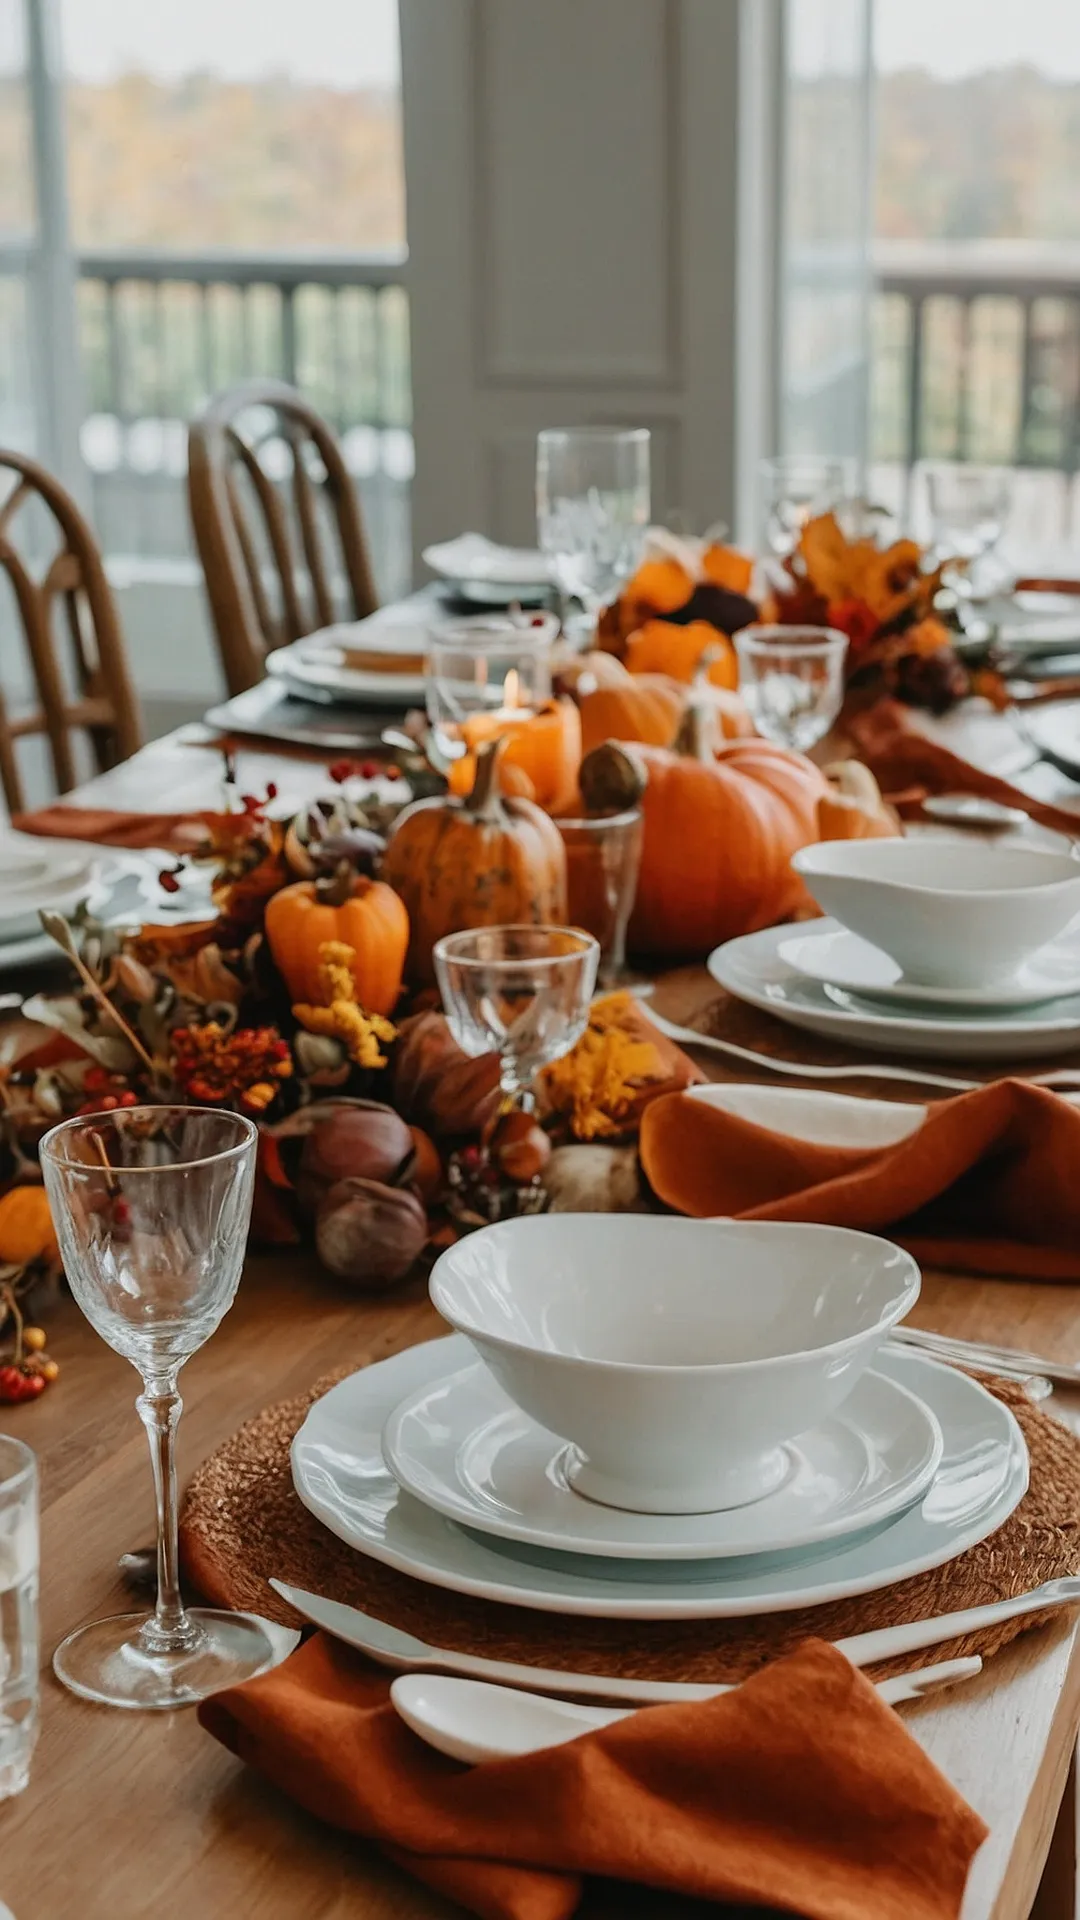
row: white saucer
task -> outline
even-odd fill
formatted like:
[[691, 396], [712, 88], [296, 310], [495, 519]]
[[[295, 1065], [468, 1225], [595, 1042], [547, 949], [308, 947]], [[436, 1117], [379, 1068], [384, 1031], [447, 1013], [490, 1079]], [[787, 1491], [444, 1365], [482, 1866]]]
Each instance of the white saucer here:
[[[877, 1005], [808, 977], [782, 957], [780, 948], [793, 938], [790, 926], [778, 926], [732, 940], [712, 952], [706, 963], [711, 974], [726, 991], [788, 1024], [831, 1039], [890, 1054], [908, 1054], [973, 1061], [1033, 1059], [1061, 1053], [1080, 1044], [1080, 994], [1039, 1006], [994, 1012], [948, 1009], [903, 1012], [897, 1007]], [[815, 921], [816, 933], [839, 931], [837, 920]]]
[[922, 985], [906, 980], [898, 964], [886, 953], [847, 928], [832, 922], [830, 930], [798, 933], [779, 943], [778, 954], [783, 961], [812, 979], [848, 991], [904, 1006], [945, 1007], [958, 1010], [987, 1008], [1013, 1009], [1080, 993], [1080, 944], [1075, 933], [1048, 944], [1023, 964], [1012, 980], [991, 985], [952, 988]]
[[792, 1550], [842, 1536], [885, 1521], [917, 1499], [930, 1485], [944, 1445], [937, 1419], [910, 1391], [872, 1371], [863, 1376], [838, 1415], [784, 1447], [788, 1470], [779, 1488], [757, 1502], [723, 1511], [676, 1516], [637, 1513], [598, 1504], [574, 1490], [575, 1449], [534, 1422], [507, 1397], [480, 1363], [405, 1397], [383, 1428], [383, 1454], [398, 1483], [428, 1506], [482, 1532], [558, 1551], [640, 1560], [699, 1560]]
[[380, 1444], [383, 1425], [403, 1397], [467, 1365], [473, 1352], [462, 1335], [411, 1348], [346, 1378], [313, 1405], [291, 1448], [292, 1477], [301, 1502], [337, 1536], [360, 1552], [429, 1584], [497, 1601], [568, 1615], [646, 1619], [737, 1617], [792, 1609], [882, 1588], [950, 1560], [996, 1530], [1016, 1507], [1028, 1486], [1028, 1459], [1023, 1437], [1011, 1412], [968, 1376], [912, 1352], [890, 1350], [879, 1358], [878, 1371], [922, 1398], [939, 1421], [944, 1443], [941, 1465], [926, 1495], [893, 1521], [835, 1544], [785, 1555], [751, 1556], [735, 1562], [646, 1562], [549, 1552], [465, 1530], [400, 1489], [385, 1465]]
[[453, 540], [428, 546], [421, 557], [434, 572], [452, 584], [462, 596], [484, 604], [504, 605], [515, 599], [530, 600], [549, 592], [552, 584], [551, 566], [547, 557], [538, 550], [506, 547], [475, 533], [466, 533]]

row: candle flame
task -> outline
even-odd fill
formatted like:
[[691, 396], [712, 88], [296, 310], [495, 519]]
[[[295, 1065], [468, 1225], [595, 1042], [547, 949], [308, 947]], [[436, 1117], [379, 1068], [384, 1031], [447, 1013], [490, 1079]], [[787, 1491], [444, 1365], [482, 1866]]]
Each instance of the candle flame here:
[[521, 704], [519, 674], [516, 669], [510, 668], [507, 673], [504, 680], [502, 694], [502, 705], [505, 710], [516, 710]]

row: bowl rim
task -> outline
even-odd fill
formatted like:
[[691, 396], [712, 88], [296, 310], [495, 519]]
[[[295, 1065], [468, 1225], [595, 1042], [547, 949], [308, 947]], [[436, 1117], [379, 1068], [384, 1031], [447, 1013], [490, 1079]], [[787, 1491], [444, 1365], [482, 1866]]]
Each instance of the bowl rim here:
[[1080, 882], [1080, 857], [1075, 853], [1059, 853], [1053, 848], [1029, 848], [1015, 850], [1070, 863], [1076, 868], [1075, 873], [1057, 879], [1010, 886], [968, 889], [958, 893], [948, 885], [930, 885], [891, 877], [887, 874], [841, 872], [813, 865], [813, 855], [823, 847], [882, 846], [886, 842], [854, 841], [839, 839], [819, 841], [797, 850], [791, 857], [790, 865], [797, 874], [808, 882], [821, 879], [855, 883], [906, 895], [917, 895], [940, 902], [945, 899], [982, 903], [1029, 900], [1036, 895], [1045, 897], [1075, 888]]
[[[839, 1235], [889, 1248], [901, 1257], [903, 1278], [900, 1295], [891, 1307], [882, 1311], [874, 1325], [819, 1345], [746, 1360], [691, 1363], [640, 1362], [598, 1358], [538, 1347], [487, 1329], [447, 1302], [447, 1283], [440, 1270], [451, 1265], [458, 1245], [443, 1250], [429, 1276], [428, 1291], [433, 1305], [455, 1330], [503, 1351], [587, 1370], [641, 1377], [699, 1378], [757, 1372], [840, 1356], [879, 1335], [883, 1338], [907, 1315], [919, 1297], [923, 1273], [908, 1250], [880, 1235], [828, 1223], [779, 1221], [744, 1221], [725, 1216], [692, 1219], [678, 1215], [654, 1217], [686, 1220], [687, 1224], [752, 1229], [764, 1228], [786, 1237], [794, 1234]], [[542, 1222], [552, 1216], [542, 1214], [489, 1224], [491, 1228]]]

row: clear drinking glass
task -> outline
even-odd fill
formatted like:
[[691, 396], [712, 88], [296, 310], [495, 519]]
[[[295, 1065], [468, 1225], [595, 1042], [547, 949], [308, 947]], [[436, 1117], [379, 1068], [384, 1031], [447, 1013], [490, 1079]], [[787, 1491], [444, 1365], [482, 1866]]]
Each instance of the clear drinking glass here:
[[176, 1383], [180, 1367], [213, 1333], [234, 1299], [241, 1272], [252, 1201], [257, 1133], [250, 1121], [228, 1112], [175, 1106], [148, 1106], [78, 1117], [53, 1128], [40, 1143], [41, 1165], [66, 1274], [78, 1304], [96, 1331], [141, 1374], [144, 1390], [135, 1403], [149, 1438], [158, 1510], [158, 1594], [154, 1613], [114, 1615], [71, 1633], [54, 1655], [55, 1674], [73, 1691], [98, 1702], [132, 1708], [171, 1708], [192, 1702], [277, 1664], [296, 1639], [250, 1614], [184, 1609], [179, 1592], [174, 1443], [182, 1404]]
[[515, 706], [527, 711], [543, 704], [551, 695], [551, 646], [560, 626], [556, 616], [541, 614], [536, 622], [519, 623], [498, 616], [442, 622], [432, 627], [428, 647], [425, 701], [429, 722], [442, 743], [455, 744], [464, 721], [476, 714]]
[[974, 589], [980, 585], [979, 572], [986, 576], [986, 564], [1002, 537], [1012, 503], [1012, 475], [1007, 469], [957, 463], [933, 463], [923, 467], [935, 550], [940, 560], [959, 559], [968, 562], [968, 584]]
[[847, 636], [834, 629], [811, 626], [762, 625], [746, 628], [734, 637], [739, 666], [739, 689], [760, 734], [780, 744], [804, 753], [828, 732], [842, 705], [844, 690], [844, 665], [848, 644]]
[[807, 521], [836, 507], [849, 492], [849, 464], [844, 458], [828, 456], [786, 455], [762, 460], [759, 467], [763, 540], [771, 551], [782, 558], [794, 551]]
[[20, 1441], [0, 1433], [0, 1801], [22, 1791], [28, 1783], [31, 1758], [38, 1732], [38, 1583], [39, 1543], [37, 1467], [34, 1453]]
[[503, 924], [456, 933], [437, 941], [433, 953], [436, 974], [452, 1035], [464, 1052], [474, 1057], [496, 1050], [500, 1054], [502, 1092], [508, 1103], [526, 1108], [532, 1105], [531, 1084], [537, 1072], [569, 1051], [585, 1030], [597, 973], [599, 949], [596, 939], [578, 928]]
[[636, 892], [642, 848], [643, 821], [640, 809], [632, 808], [608, 816], [555, 819], [566, 849], [569, 918], [596, 938], [599, 948], [599, 981], [606, 989], [616, 984], [624, 968], [626, 931]]
[[536, 478], [537, 524], [540, 549], [549, 557], [557, 584], [564, 595], [577, 597], [591, 616], [612, 600], [637, 567], [650, 517], [650, 435], [647, 429], [576, 428], [543, 430], [538, 436]]

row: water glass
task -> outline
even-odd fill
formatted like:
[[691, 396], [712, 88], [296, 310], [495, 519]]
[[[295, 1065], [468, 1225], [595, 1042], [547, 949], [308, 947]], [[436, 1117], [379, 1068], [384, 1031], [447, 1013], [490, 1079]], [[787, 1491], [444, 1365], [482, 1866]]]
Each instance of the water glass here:
[[615, 597], [638, 565], [650, 517], [650, 435], [647, 429], [576, 428], [543, 430], [538, 436], [536, 478], [538, 540], [541, 550], [549, 557], [556, 582], [565, 596], [577, 597], [592, 616]]
[[1001, 539], [1010, 512], [1012, 497], [1012, 476], [1006, 469], [956, 463], [933, 463], [923, 467], [935, 549], [940, 560], [959, 559], [969, 563], [968, 582], [974, 587], [977, 583], [977, 570], [987, 561]]
[[117, 1615], [77, 1630], [57, 1649], [53, 1664], [58, 1678], [74, 1692], [102, 1703], [131, 1708], [173, 1709], [276, 1665], [296, 1639], [250, 1614], [185, 1609], [179, 1591], [174, 1439], [182, 1407], [176, 1380], [183, 1363], [210, 1337], [233, 1302], [241, 1272], [252, 1202], [257, 1131], [249, 1120], [225, 1111], [164, 1105], [79, 1116], [52, 1129], [40, 1143], [41, 1166], [66, 1273], [74, 1298], [95, 1330], [140, 1373], [144, 1385], [135, 1404], [148, 1433], [158, 1510], [158, 1597], [154, 1613]]
[[33, 1452], [19, 1441], [0, 1433], [0, 1801], [21, 1792], [28, 1783], [31, 1758], [38, 1731], [38, 1586], [39, 1542], [37, 1465]]
[[849, 464], [844, 458], [829, 456], [785, 455], [762, 460], [759, 467], [763, 537], [766, 546], [781, 559], [794, 552], [807, 521], [837, 507], [849, 491]]
[[616, 984], [624, 969], [626, 932], [636, 893], [643, 838], [643, 819], [639, 807], [606, 816], [555, 819], [566, 850], [569, 918], [594, 936], [599, 946], [599, 981], [607, 989]]
[[474, 1058], [496, 1050], [500, 1054], [502, 1096], [510, 1106], [531, 1107], [531, 1086], [536, 1073], [569, 1051], [584, 1032], [598, 968], [599, 945], [589, 933], [576, 928], [524, 925], [498, 925], [452, 934], [438, 941], [433, 950], [435, 970], [451, 1032], [460, 1049]]
[[812, 626], [763, 625], [747, 628], [734, 637], [739, 666], [739, 690], [761, 735], [789, 748], [805, 752], [827, 733], [840, 711], [844, 693], [844, 666], [848, 644], [847, 636], [834, 629]]
[[560, 626], [554, 615], [539, 615], [535, 621], [517, 621], [498, 615], [446, 621], [433, 626], [429, 636], [425, 697], [428, 719], [437, 735], [454, 741], [466, 720], [475, 714], [519, 707], [526, 712], [543, 704], [551, 695], [551, 646]]

